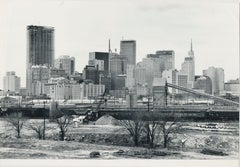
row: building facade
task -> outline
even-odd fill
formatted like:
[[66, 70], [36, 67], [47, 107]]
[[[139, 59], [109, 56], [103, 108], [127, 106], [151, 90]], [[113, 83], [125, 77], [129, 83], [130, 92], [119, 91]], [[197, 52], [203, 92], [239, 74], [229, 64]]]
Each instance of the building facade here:
[[27, 57], [26, 68], [27, 66], [26, 73], [26, 86], [28, 90], [28, 94], [32, 94], [31, 89], [31, 85], [32, 83], [28, 80], [31, 80], [31, 67], [37, 65], [43, 65], [49, 68], [54, 66], [54, 27], [36, 26], [30, 25], [32, 26], [27, 26]]
[[211, 77], [205, 76], [196, 76], [195, 79], [194, 85], [194, 89], [199, 90], [203, 90], [203, 92], [208, 94], [212, 94], [212, 82], [210, 78]]
[[87, 65], [84, 69], [82, 74], [83, 80], [91, 80], [94, 84], [98, 84], [99, 82], [99, 73], [98, 69], [95, 68], [95, 66], [91, 66]]
[[122, 40], [120, 43], [120, 55], [126, 56], [128, 60], [128, 64], [133, 65], [137, 64], [136, 63], [136, 41], [134, 40]]
[[35, 65], [34, 67], [33, 65], [29, 71], [29, 78], [28, 82], [29, 87], [28, 90], [30, 89], [31, 94], [28, 95], [35, 95], [37, 96], [43, 94], [43, 87], [45, 83], [47, 83], [50, 77], [49, 67], [40, 65]]
[[110, 53], [110, 72], [112, 77], [119, 75], [127, 74], [126, 73], [128, 58], [126, 56], [117, 54], [118, 53]]
[[6, 76], [3, 77], [3, 88], [5, 92], [9, 91], [15, 93], [19, 93], [20, 91], [20, 77], [16, 76], [14, 71], [8, 71], [10, 72], [6, 72]]
[[90, 52], [89, 55], [89, 62], [88, 64], [92, 66], [96, 66], [94, 67], [98, 68], [99, 71], [103, 71], [106, 74], [110, 73], [109, 72], [109, 53], [105, 52]]
[[75, 70], [75, 58], [73, 57], [71, 57], [67, 55], [62, 55], [64, 56], [61, 56], [57, 59], [55, 61], [55, 66], [56, 68], [65, 70], [65, 72], [68, 76], [73, 74]]
[[159, 59], [160, 72], [162, 73], [164, 70], [175, 69], [175, 52], [172, 50], [161, 50], [163, 51], [158, 51], [157, 50], [156, 55]]
[[224, 70], [221, 68], [209, 67], [208, 69], [204, 70], [203, 71], [203, 75], [210, 77], [210, 78], [212, 82], [212, 95], [214, 95], [219, 96], [222, 90], [223, 92], [224, 90]]

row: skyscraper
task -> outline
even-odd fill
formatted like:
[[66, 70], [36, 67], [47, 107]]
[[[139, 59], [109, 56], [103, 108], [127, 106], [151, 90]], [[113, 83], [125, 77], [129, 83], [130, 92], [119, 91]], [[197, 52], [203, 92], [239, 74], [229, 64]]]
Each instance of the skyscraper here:
[[32, 65], [44, 65], [48, 67], [53, 67], [54, 63], [54, 28], [52, 27], [36, 26], [30, 25], [32, 26], [27, 26], [27, 69], [31, 68]]
[[157, 51], [156, 54], [157, 58], [159, 58], [160, 71], [161, 73], [165, 70], [167, 70], [174, 69], [175, 67], [175, 52], [172, 50], [160, 50], [162, 51]]
[[72, 75], [74, 73], [75, 69], [75, 58], [73, 57], [69, 57], [71, 56], [63, 55], [65, 56], [60, 56], [59, 58], [55, 60], [55, 67], [59, 69], [62, 69], [60, 68], [64, 69], [67, 75]]
[[4, 76], [3, 81], [3, 88], [5, 92], [9, 91], [12, 92], [19, 93], [20, 89], [20, 77], [18, 77], [16, 76], [14, 71], [8, 71], [10, 72], [6, 72], [6, 76]]
[[112, 77], [123, 74], [126, 74], [127, 64], [128, 59], [127, 58], [126, 56], [120, 55], [116, 53], [111, 53], [110, 56], [110, 72]]
[[137, 64], [136, 63], [136, 41], [134, 40], [122, 40], [120, 43], [120, 55], [125, 56], [128, 58], [128, 64], [133, 65]]
[[26, 85], [28, 92], [28, 94], [32, 94], [31, 89], [32, 82], [31, 67], [37, 65], [43, 66], [41, 65], [43, 65], [49, 68], [54, 66], [54, 28], [52, 27], [37, 26], [29, 25], [31, 26], [27, 26], [27, 57], [26, 68], [27, 66], [26, 73]]
[[89, 65], [97, 67], [99, 71], [103, 71], [106, 75], [109, 71], [109, 53], [105, 52], [90, 52], [89, 55]]
[[194, 81], [195, 77], [195, 61], [194, 52], [192, 46], [192, 42], [191, 40], [191, 44], [190, 51], [188, 53], [188, 57], [185, 57], [183, 64], [182, 62], [182, 67], [181, 69], [182, 73], [186, 74], [188, 77], [188, 88], [193, 88]]
[[90, 80], [95, 84], [99, 84], [99, 72], [97, 68], [94, 67], [96, 66], [92, 66], [86, 65], [83, 71], [82, 75], [84, 80]]

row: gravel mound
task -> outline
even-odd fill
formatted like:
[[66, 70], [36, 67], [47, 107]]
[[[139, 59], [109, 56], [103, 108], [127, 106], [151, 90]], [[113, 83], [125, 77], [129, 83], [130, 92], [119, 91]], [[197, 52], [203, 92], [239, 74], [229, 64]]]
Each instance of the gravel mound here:
[[94, 123], [97, 125], [118, 125], [119, 124], [117, 119], [116, 119], [113, 117], [109, 115], [105, 115], [101, 117]]

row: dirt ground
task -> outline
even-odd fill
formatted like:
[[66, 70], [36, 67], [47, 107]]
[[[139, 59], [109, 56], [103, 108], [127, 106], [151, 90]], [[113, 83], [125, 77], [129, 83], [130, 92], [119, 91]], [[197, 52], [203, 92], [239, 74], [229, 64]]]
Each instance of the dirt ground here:
[[[67, 134], [73, 140], [69, 141], [57, 141], [56, 137], [59, 130], [58, 129], [56, 124], [47, 120], [46, 124], [48, 129], [46, 133], [47, 140], [39, 140], [34, 132], [26, 127], [30, 122], [41, 123], [43, 120], [26, 120], [22, 133], [22, 138], [18, 139], [15, 136], [16, 134], [10, 125], [2, 119], [0, 119], [0, 158], [3, 159], [90, 159], [89, 154], [94, 151], [99, 151], [101, 159], [134, 159], [138, 158], [143, 159], [217, 159], [238, 159], [238, 123], [223, 124], [226, 126], [225, 127], [217, 130], [215, 129], [201, 128], [195, 123], [190, 123], [182, 129], [184, 132], [179, 133], [173, 141], [172, 147], [168, 149], [163, 149], [161, 146], [154, 149], [150, 149], [141, 147], [131, 147], [115, 143], [115, 140], [121, 135], [127, 135], [127, 133], [121, 126], [111, 125], [80, 125], [76, 127], [73, 123], [69, 127]], [[202, 154], [201, 152], [203, 148], [215, 149], [220, 150], [228, 155], [222, 156], [210, 155]], [[180, 149], [176, 147], [181, 140], [187, 140], [184, 148]], [[88, 140], [94, 136], [94, 141], [90, 141]], [[112, 134], [117, 138], [111, 138]], [[85, 140], [79, 140], [84, 136]]]

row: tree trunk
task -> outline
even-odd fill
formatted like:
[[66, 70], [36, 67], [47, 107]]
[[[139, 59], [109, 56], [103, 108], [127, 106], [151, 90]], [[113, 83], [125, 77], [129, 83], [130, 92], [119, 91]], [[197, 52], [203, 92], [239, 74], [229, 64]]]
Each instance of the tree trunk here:
[[17, 138], [21, 138], [20, 133], [20, 128], [18, 123], [17, 132]]
[[138, 137], [136, 136], [134, 136], [134, 142], [135, 146], [139, 147], [138, 146], [139, 144], [138, 141]]
[[62, 131], [60, 133], [60, 140], [63, 141], [64, 141], [65, 133], [66, 132]]
[[167, 148], [168, 141], [167, 140], [168, 137], [166, 136], [164, 136], [164, 148]]

